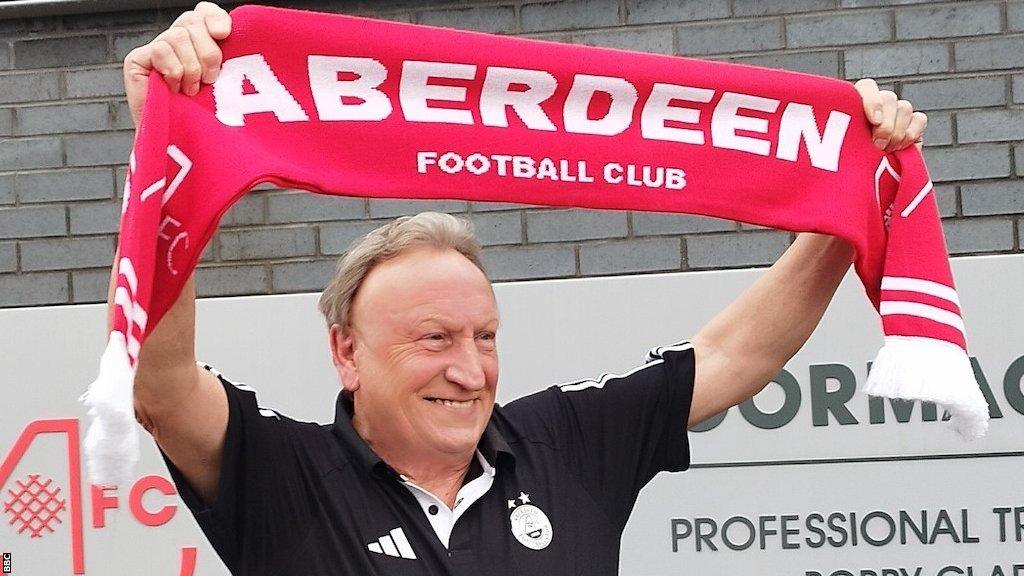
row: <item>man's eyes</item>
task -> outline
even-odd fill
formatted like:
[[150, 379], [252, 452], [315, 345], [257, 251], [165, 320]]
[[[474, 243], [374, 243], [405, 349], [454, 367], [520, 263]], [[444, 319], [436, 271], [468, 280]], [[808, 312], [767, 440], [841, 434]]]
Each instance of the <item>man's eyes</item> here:
[[[431, 343], [431, 344], [448, 342], [450, 339], [449, 335], [445, 333], [431, 333], [422, 337], [421, 339]], [[489, 343], [495, 342], [496, 337], [496, 333], [487, 331], [478, 333], [474, 336], [477, 340]]]

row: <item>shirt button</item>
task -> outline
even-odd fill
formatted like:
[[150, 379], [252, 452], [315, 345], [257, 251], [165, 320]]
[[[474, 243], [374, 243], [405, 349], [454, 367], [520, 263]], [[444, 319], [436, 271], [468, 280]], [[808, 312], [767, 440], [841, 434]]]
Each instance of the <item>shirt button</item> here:
[[428, 513], [431, 515], [435, 515], [439, 512], [439, 508], [435, 505], [431, 504], [428, 508]]

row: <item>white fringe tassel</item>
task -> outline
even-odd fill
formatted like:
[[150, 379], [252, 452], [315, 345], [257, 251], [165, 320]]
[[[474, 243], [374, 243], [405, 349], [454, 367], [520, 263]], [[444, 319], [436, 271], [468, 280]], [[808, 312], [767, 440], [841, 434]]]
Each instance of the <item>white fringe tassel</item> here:
[[84, 440], [85, 456], [90, 482], [99, 485], [125, 485], [130, 481], [132, 469], [139, 459], [139, 437], [134, 412], [133, 390], [134, 370], [130, 365], [124, 336], [118, 332], [112, 332], [100, 361], [99, 375], [80, 399], [87, 408], [91, 422]]
[[931, 402], [950, 413], [950, 426], [964, 438], [969, 440], [983, 437], [988, 429], [989, 411], [987, 403], [978, 385], [968, 355], [959, 347], [946, 341], [920, 337], [888, 336], [872, 365], [864, 390], [868, 395]]

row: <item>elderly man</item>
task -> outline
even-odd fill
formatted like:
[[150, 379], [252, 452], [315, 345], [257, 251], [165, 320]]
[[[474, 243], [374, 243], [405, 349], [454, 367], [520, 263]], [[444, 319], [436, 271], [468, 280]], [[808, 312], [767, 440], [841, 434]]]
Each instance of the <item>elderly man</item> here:
[[[620, 537], [639, 491], [659, 471], [683, 471], [689, 463], [687, 428], [756, 394], [808, 339], [850, 264], [851, 248], [836, 239], [804, 233], [763, 277], [688, 342], [651, 350], [645, 364], [623, 374], [559, 385], [499, 407], [494, 404], [498, 373], [498, 313], [492, 288], [479, 262], [479, 247], [467, 222], [444, 214], [426, 213], [389, 223], [353, 244], [321, 298], [333, 361], [343, 386], [332, 425], [301, 423], [259, 406], [251, 388], [233, 385], [210, 367], [196, 367], [194, 352], [194, 285], [192, 280], [142, 348], [135, 388], [137, 416], [159, 445], [184, 498], [222, 559], [235, 574], [617, 574]], [[162, 72], [173, 90], [195, 95], [200, 84], [215, 81], [222, 57], [216, 43], [230, 34], [230, 17], [214, 4], [200, 3], [149, 44], [131, 51], [124, 64], [128, 99], [134, 117], [138, 119], [150, 70]], [[920, 139], [926, 118], [868, 79], [858, 83], [879, 149], [900, 149]]]

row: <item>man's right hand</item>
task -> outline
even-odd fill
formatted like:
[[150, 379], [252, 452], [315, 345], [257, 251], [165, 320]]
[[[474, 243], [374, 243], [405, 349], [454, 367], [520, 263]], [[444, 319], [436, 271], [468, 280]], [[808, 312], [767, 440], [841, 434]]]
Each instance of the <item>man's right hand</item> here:
[[138, 125], [145, 102], [150, 71], [155, 70], [163, 75], [171, 91], [195, 96], [201, 85], [213, 83], [219, 74], [222, 60], [222, 53], [216, 41], [227, 37], [231, 30], [231, 19], [228, 13], [214, 3], [202, 1], [194, 9], [186, 12], [177, 18], [171, 26], [148, 44], [135, 48], [126, 56], [123, 69], [126, 94], [133, 121]]

